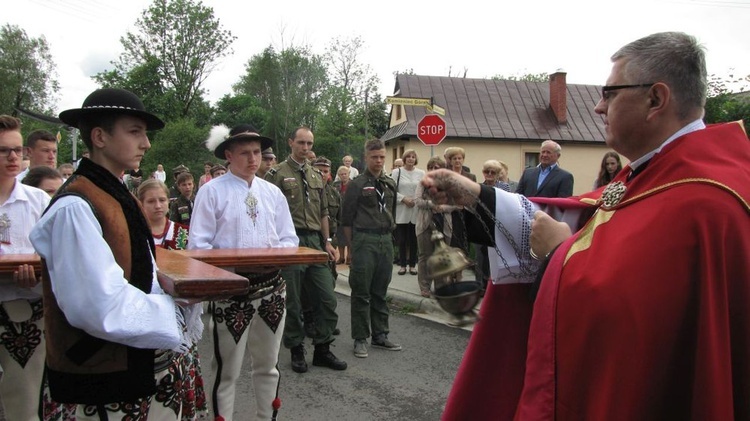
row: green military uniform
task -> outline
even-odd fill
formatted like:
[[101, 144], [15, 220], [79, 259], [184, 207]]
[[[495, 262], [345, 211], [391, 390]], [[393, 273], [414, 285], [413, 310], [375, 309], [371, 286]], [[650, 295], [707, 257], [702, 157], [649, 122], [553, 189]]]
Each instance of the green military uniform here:
[[352, 228], [351, 251], [353, 256], [349, 279], [351, 290], [351, 320], [352, 338], [356, 340], [365, 340], [370, 336], [376, 336], [389, 333], [389, 311], [386, 299], [387, 290], [391, 280], [393, 253], [392, 231], [396, 228], [393, 216], [396, 196], [394, 180], [383, 172], [379, 177], [374, 176], [367, 168], [362, 174], [350, 181], [343, 200], [341, 226]]
[[189, 199], [180, 194], [177, 199], [176, 199], [170, 203], [170, 211], [169, 220], [189, 226], [193, 209], [194, 197]]
[[[338, 190], [330, 182], [325, 184], [325, 192], [327, 197], [328, 203], [329, 229], [329, 237], [334, 248], [338, 247], [337, 234], [338, 226], [340, 219], [340, 210], [342, 198]], [[338, 276], [335, 260], [330, 260], [329, 265], [333, 279], [333, 285], [335, 291], [336, 279]]]
[[[287, 283], [287, 314], [283, 339], [284, 346], [291, 349], [303, 343], [304, 335], [301, 314], [301, 285], [304, 281], [315, 311], [316, 333], [313, 339], [313, 344], [325, 344], [333, 341], [332, 333], [338, 321], [336, 310], [337, 301], [334, 292], [332, 275], [326, 263], [311, 265], [299, 265], [289, 266], [282, 270], [282, 275]], [[325, 192], [325, 184], [320, 173], [306, 162], [300, 165], [290, 157], [271, 170], [265, 175], [265, 180], [277, 185], [282, 191], [287, 199], [300, 246], [325, 251], [321, 231], [321, 219], [328, 216], [328, 201]]]
[[332, 239], [332, 242], [334, 247], [338, 246], [335, 233], [336, 234], [341, 216], [340, 214], [340, 210], [342, 198], [338, 190], [330, 183], [326, 183], [325, 188], [325, 193], [327, 197], [328, 203], [329, 229], [329, 235]]

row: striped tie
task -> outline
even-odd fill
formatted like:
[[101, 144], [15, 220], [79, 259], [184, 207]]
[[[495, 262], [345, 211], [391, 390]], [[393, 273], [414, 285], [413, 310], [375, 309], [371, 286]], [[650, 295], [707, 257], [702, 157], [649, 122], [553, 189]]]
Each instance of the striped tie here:
[[386, 206], [384, 194], [384, 188], [383, 190], [382, 184], [380, 180], [376, 180], [376, 189], [378, 196], [379, 210], [382, 214], [385, 210], [385, 206]]
[[309, 204], [310, 201], [309, 194], [309, 187], [308, 183], [306, 179], [305, 172], [303, 168], [304, 167], [300, 167], [301, 180], [302, 180], [304, 196], [306, 200]]

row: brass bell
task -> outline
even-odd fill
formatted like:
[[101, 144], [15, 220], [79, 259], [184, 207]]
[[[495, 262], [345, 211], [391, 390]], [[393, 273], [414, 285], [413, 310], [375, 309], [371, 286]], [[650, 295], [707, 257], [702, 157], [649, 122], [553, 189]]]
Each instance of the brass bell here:
[[426, 263], [428, 278], [433, 279], [441, 278], [460, 273], [465, 269], [472, 266], [472, 262], [469, 260], [461, 249], [446, 245], [443, 234], [433, 227], [431, 239], [434, 243], [433, 254], [428, 258]]

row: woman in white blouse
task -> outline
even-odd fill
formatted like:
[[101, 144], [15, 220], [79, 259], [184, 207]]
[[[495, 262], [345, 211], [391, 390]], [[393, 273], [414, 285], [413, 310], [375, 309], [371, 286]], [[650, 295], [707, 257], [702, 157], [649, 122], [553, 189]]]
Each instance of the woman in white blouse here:
[[415, 206], [416, 190], [425, 173], [422, 169], [415, 168], [418, 161], [415, 150], [405, 150], [402, 157], [405, 166], [393, 170], [392, 177], [396, 183], [397, 199], [395, 218], [397, 226], [395, 233], [396, 242], [399, 250], [398, 264], [400, 265], [399, 275], [405, 275], [408, 266], [409, 274], [416, 275], [417, 255], [417, 244], [415, 226], [417, 214], [417, 210]]

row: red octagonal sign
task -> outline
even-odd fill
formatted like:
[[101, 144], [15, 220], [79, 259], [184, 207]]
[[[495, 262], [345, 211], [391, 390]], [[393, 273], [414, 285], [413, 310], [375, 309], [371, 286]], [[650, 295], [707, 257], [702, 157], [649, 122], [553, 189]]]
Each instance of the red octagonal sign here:
[[446, 123], [439, 115], [433, 114], [427, 114], [419, 121], [417, 128], [417, 137], [424, 145], [431, 146], [438, 145], [446, 136]]

